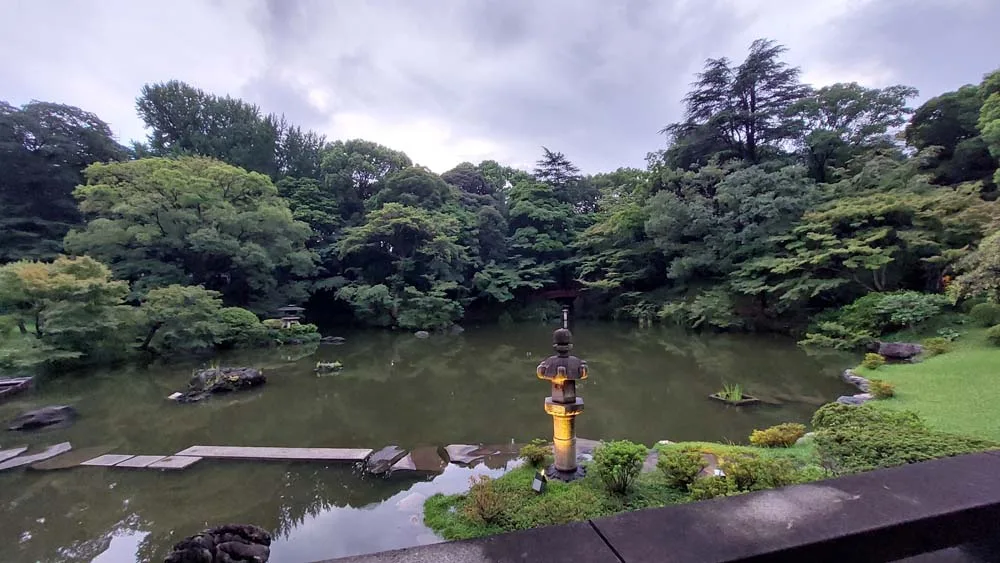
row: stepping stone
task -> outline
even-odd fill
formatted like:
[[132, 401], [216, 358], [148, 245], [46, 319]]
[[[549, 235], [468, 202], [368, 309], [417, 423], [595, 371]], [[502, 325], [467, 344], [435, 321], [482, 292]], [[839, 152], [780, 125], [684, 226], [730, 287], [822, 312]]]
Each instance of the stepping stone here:
[[113, 448], [106, 446], [98, 446], [76, 450], [30, 465], [28, 469], [33, 470], [57, 470], [66, 469], [79, 466], [85, 462], [110, 451]]
[[188, 456], [168, 456], [146, 466], [150, 469], [175, 470], [184, 469], [201, 460], [203, 458]]
[[480, 461], [485, 457], [486, 453], [476, 453], [481, 451], [480, 446], [470, 445], [458, 444], [456, 445], [448, 445], [445, 448], [449, 462], [459, 464], [468, 465]]
[[447, 465], [447, 461], [442, 458], [437, 447], [418, 447], [402, 458], [393, 465], [390, 471], [394, 473], [397, 471], [408, 471], [435, 474], [441, 474]]
[[130, 468], [145, 468], [153, 463], [163, 460], [166, 456], [144, 455], [138, 455], [117, 464], [113, 467]]
[[582, 438], [577, 438], [576, 442], [578, 455], [593, 455], [594, 450], [601, 445], [601, 441]]
[[134, 457], [133, 455], [110, 454], [108, 455], [102, 455], [93, 459], [80, 463], [84, 466], [93, 466], [110, 467]]
[[395, 445], [390, 445], [369, 456], [365, 463], [365, 472], [370, 474], [377, 475], [383, 474], [390, 471], [394, 464], [407, 455], [407, 451]]
[[301, 461], [352, 462], [365, 461], [374, 451], [370, 449], [346, 448], [301, 448], [208, 446], [196, 445], [175, 454], [181, 456], [236, 459]]
[[69, 451], [73, 448], [69, 442], [64, 442], [49, 447], [39, 453], [31, 455], [16, 457], [0, 464], [0, 470], [4, 470], [18, 467], [49, 459]]
[[28, 450], [27, 446], [20, 447], [4, 450], [0, 450], [0, 463], [4, 462], [21, 454]]
[[649, 451], [641, 469], [641, 473], [649, 473], [653, 472], [657, 470], [658, 452], [654, 449]]

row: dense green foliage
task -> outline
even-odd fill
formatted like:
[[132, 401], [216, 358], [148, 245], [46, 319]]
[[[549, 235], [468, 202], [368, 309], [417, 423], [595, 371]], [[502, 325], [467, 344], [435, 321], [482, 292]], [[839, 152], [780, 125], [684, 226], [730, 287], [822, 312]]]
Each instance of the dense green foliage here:
[[700, 452], [696, 450], [673, 450], [661, 453], [657, 462], [657, 466], [663, 473], [668, 485], [678, 488], [690, 486], [695, 480], [698, 475], [707, 465]]
[[795, 444], [797, 440], [805, 434], [806, 430], [804, 425], [796, 423], [784, 423], [761, 430], [754, 430], [749, 437], [750, 443], [756, 446], [763, 447], [789, 447]]
[[[518, 170], [493, 161], [460, 164], [440, 175], [416, 165], [405, 153], [362, 139], [330, 141], [242, 100], [215, 95], [176, 80], [144, 86], [135, 107], [150, 131], [148, 139], [126, 150], [115, 142], [106, 124], [81, 109], [53, 104], [0, 105], [0, 262], [54, 258], [63, 252], [94, 257], [129, 285], [128, 303], [140, 303], [152, 289], [197, 285], [218, 293], [223, 305], [270, 315], [279, 304], [302, 303], [325, 324], [340, 322], [413, 330], [444, 330], [463, 320], [548, 319], [550, 297], [581, 295], [589, 315], [677, 323], [694, 329], [799, 331], [813, 321], [807, 342], [853, 348], [892, 330], [915, 327], [951, 305], [941, 297], [997, 299], [998, 211], [994, 178], [1000, 153], [1000, 73], [936, 97], [914, 110], [907, 105], [917, 92], [904, 84], [872, 89], [852, 83], [811, 88], [785, 60], [785, 47], [763, 39], [753, 42], [743, 62], [709, 58], [684, 100], [684, 118], [664, 128], [668, 146], [649, 154], [647, 167], [584, 175], [567, 155], [544, 147], [534, 170]], [[883, 297], [855, 315], [831, 313], [873, 292]], [[193, 349], [210, 341], [191, 332]]]
[[648, 451], [645, 446], [625, 440], [602, 443], [594, 452], [594, 461], [592, 466], [610, 492], [624, 494], [631, 488], [637, 478]]

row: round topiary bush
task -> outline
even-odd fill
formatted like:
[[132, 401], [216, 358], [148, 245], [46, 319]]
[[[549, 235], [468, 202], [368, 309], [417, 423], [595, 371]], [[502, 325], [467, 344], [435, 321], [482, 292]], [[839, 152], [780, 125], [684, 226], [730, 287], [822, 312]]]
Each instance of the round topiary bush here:
[[953, 343], [947, 339], [942, 337], [925, 338], [921, 343], [924, 349], [924, 353], [930, 356], [935, 356], [947, 353], [953, 349]]
[[893, 384], [877, 379], [873, 379], [869, 381], [870, 392], [874, 397], [876, 399], [881, 400], [891, 398], [895, 396], [895, 388]]
[[988, 340], [993, 344], [1000, 347], [1000, 324], [987, 330], [986, 335]]
[[750, 441], [754, 446], [765, 447], [789, 447], [795, 444], [798, 439], [805, 435], [806, 429], [804, 425], [796, 423], [784, 423], [762, 430], [754, 430], [750, 436]]
[[1000, 304], [992, 303], [981, 303], [974, 306], [970, 311], [969, 315], [976, 324], [983, 327], [991, 327], [1000, 324]]
[[657, 466], [663, 473], [669, 485], [678, 488], [684, 488], [694, 482], [698, 474], [708, 465], [700, 452], [692, 450], [671, 450], [660, 453]]
[[886, 361], [884, 357], [879, 354], [875, 353], [866, 353], [862, 362], [862, 366], [868, 369], [875, 370], [884, 365]]
[[625, 440], [604, 443], [594, 451], [593, 467], [610, 492], [623, 494], [629, 490], [639, 475], [643, 463], [648, 452], [645, 446]]

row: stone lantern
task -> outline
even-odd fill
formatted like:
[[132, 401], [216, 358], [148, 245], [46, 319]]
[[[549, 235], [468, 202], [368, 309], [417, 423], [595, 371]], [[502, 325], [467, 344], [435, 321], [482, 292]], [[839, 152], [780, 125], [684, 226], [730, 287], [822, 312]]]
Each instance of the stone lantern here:
[[548, 477], [568, 481], [583, 476], [583, 470], [577, 465], [576, 446], [575, 419], [584, 409], [583, 399], [576, 395], [576, 382], [587, 378], [587, 369], [586, 362], [570, 354], [572, 347], [572, 333], [566, 328], [559, 328], [553, 334], [553, 347], [556, 353], [540, 363], [536, 371], [537, 377], [551, 382], [551, 396], [545, 399], [545, 411], [553, 417], [553, 447], [555, 462], [547, 471]]

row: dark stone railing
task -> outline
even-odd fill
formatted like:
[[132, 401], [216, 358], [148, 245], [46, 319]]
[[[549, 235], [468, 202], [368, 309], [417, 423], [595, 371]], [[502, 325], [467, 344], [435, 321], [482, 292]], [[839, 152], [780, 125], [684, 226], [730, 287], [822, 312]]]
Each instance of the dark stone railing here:
[[873, 562], [901, 560], [967, 562], [1000, 560], [1000, 451], [935, 460], [801, 485], [690, 504], [633, 512], [579, 523], [524, 531], [481, 539], [433, 545], [335, 560], [341, 563], [498, 563], [502, 562], [603, 563], [819, 562]]

